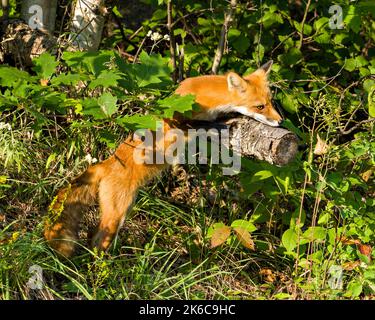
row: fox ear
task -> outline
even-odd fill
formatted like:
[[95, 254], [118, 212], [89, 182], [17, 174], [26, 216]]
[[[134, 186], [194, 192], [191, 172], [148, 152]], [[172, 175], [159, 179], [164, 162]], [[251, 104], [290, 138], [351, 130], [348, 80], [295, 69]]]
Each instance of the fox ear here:
[[269, 61], [262, 65], [258, 70], [262, 70], [267, 76], [270, 72], [272, 67], [273, 61], [274, 60], [269, 60]]
[[227, 74], [227, 80], [228, 88], [231, 92], [233, 90], [244, 91], [246, 88], [246, 84], [244, 80], [237, 74], [233, 72], [231, 72]]
[[273, 62], [273, 60], [271, 60], [264, 64], [252, 73], [246, 76], [244, 76], [244, 79], [249, 80], [250, 80], [254, 77], [252, 76], [265, 76], [267, 77], [271, 70]]

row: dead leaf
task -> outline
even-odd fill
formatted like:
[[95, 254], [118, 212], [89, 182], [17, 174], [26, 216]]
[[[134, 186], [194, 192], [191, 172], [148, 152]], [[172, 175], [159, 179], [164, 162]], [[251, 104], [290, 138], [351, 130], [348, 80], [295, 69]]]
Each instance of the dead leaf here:
[[259, 273], [264, 279], [267, 282], [271, 283], [275, 282], [276, 278], [276, 276], [271, 269], [263, 268], [265, 269], [261, 269]]
[[360, 260], [356, 260], [358, 261], [347, 262], [342, 265], [342, 268], [345, 270], [349, 271], [353, 270], [361, 264], [361, 261]]
[[41, 86], [47, 86], [49, 82], [49, 80], [47, 79], [40, 79], [40, 82]]
[[314, 149], [314, 154], [317, 155], [322, 155], [328, 152], [329, 147], [325, 140], [321, 139], [318, 133], [317, 135], [317, 142]]
[[371, 259], [372, 247], [369, 245], [363, 244], [359, 244], [358, 247], [358, 251], [359, 249], [360, 253], [366, 256]]
[[231, 229], [229, 226], [224, 226], [226, 225], [219, 227], [214, 229], [211, 239], [211, 248], [214, 248], [221, 245], [222, 244], [227, 240], [230, 235]]
[[255, 245], [252, 239], [251, 238], [250, 234], [245, 228], [239, 227], [235, 227], [233, 228], [236, 234], [239, 241], [247, 248], [253, 250], [255, 250]]
[[366, 182], [368, 182], [368, 181], [373, 173], [374, 173], [374, 168], [372, 168], [366, 171], [361, 174], [362, 179]]
[[343, 243], [345, 245], [350, 245], [354, 244], [358, 245], [361, 244], [360, 240], [356, 239], [350, 239], [344, 236], [342, 236], [337, 240]]

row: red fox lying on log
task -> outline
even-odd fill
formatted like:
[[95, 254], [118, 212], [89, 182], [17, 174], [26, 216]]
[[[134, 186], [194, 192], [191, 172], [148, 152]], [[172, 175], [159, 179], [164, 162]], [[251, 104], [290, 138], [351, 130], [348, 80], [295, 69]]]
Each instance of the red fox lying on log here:
[[[133, 158], [134, 148], [142, 142], [128, 137], [110, 158], [98, 164], [91, 166], [80, 176], [73, 181], [70, 186], [59, 191], [57, 196], [52, 203], [49, 210], [55, 217], [47, 219], [44, 234], [49, 243], [57, 252], [66, 257], [72, 256], [77, 239], [79, 224], [82, 217], [84, 207], [93, 204], [97, 198], [100, 204], [101, 216], [99, 224], [91, 242], [91, 246], [103, 251], [107, 249], [124, 221], [126, 213], [130, 211], [137, 195], [138, 189], [167, 168], [168, 164], [137, 164]], [[232, 112], [236, 112], [253, 118], [271, 126], [278, 126], [283, 119], [273, 107], [271, 101], [271, 96], [267, 80], [267, 76], [271, 69], [272, 61], [270, 61], [246, 77], [242, 77], [233, 72], [223, 75], [212, 75], [189, 78], [181, 82], [176, 91], [179, 95], [194, 94], [196, 103], [200, 106], [200, 111], [193, 112], [192, 119], [214, 121], [220, 114]], [[173, 128], [179, 128], [180, 123], [177, 119], [163, 120], [165, 134]], [[166, 147], [174, 142], [164, 134], [163, 142]], [[158, 149], [158, 143], [154, 148]]]

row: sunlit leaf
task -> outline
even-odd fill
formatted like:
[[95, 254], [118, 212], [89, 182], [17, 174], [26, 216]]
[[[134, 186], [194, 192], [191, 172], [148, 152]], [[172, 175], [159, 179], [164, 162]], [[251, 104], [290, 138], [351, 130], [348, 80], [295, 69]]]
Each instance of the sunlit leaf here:
[[255, 246], [254, 242], [251, 238], [250, 234], [245, 228], [241, 227], [237, 226], [239, 227], [234, 227], [233, 229], [235, 232], [238, 239], [241, 243], [242, 245], [251, 250], [255, 250]]

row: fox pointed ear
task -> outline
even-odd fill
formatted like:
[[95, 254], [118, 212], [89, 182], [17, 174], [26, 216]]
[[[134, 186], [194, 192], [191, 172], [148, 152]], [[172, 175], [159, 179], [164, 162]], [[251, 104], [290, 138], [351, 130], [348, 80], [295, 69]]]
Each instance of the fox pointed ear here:
[[273, 60], [271, 60], [264, 64], [252, 73], [246, 76], [244, 76], [244, 79], [250, 81], [255, 76], [263, 76], [267, 77], [271, 70], [273, 64]]
[[244, 79], [240, 76], [234, 72], [231, 72], [227, 74], [227, 79], [228, 89], [231, 91], [236, 90], [240, 91], [240, 92], [245, 90], [246, 88], [246, 83]]
[[267, 76], [271, 70], [273, 64], [273, 60], [269, 60], [269, 61], [262, 65], [258, 70], [260, 70], [264, 71], [264, 72]]

